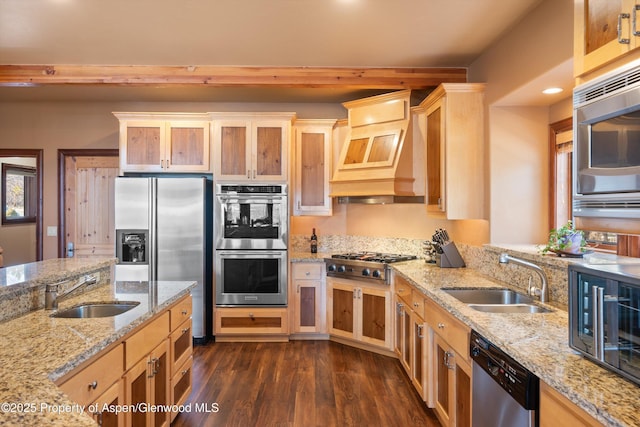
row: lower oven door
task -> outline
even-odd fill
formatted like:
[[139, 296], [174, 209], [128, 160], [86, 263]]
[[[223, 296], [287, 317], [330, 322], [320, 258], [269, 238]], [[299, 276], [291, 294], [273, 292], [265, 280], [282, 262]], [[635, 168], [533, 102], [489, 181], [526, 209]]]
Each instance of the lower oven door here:
[[216, 306], [287, 306], [287, 251], [217, 250], [215, 256], [216, 298]]

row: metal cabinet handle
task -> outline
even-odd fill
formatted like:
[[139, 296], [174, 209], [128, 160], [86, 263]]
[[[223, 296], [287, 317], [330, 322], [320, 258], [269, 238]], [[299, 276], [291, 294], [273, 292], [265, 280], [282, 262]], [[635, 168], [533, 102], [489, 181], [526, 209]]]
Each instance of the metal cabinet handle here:
[[423, 333], [422, 333], [424, 326], [425, 325], [417, 325], [418, 332], [417, 334], [418, 338], [423, 339], [424, 337]]
[[449, 351], [445, 351], [444, 356], [444, 364], [448, 369], [452, 370], [454, 369], [454, 365], [451, 362], [454, 357], [454, 353], [453, 353]]
[[593, 322], [594, 357], [600, 361], [604, 361], [605, 336], [604, 331], [604, 288], [597, 286], [592, 286], [593, 310]]
[[254, 168], [253, 173], [253, 179], [256, 179], [256, 171]]
[[247, 170], [247, 179], [250, 179], [251, 177], [251, 175], [250, 170]]
[[98, 419], [96, 420], [99, 427], [103, 426], [103, 413], [101, 412], [93, 412], [93, 415]]
[[398, 303], [398, 301], [396, 304], [397, 314], [402, 315], [404, 314], [402, 309], [404, 305], [402, 303]]
[[182, 330], [182, 334], [183, 334], [189, 331], [189, 328], [183, 328]]
[[358, 294], [359, 294], [358, 298], [361, 299], [362, 297], [362, 289], [358, 289]]
[[300, 286], [298, 283], [296, 292], [299, 293], [300, 293]]
[[640, 10], [640, 4], [636, 4], [633, 9], [632, 12], [632, 34], [635, 36], [639, 36], [640, 32], [637, 28], [637, 11]]
[[98, 384], [98, 382], [94, 380], [94, 381], [88, 384], [88, 388], [94, 390], [97, 388]]
[[618, 15], [617, 34], [618, 38], [617, 38], [619, 43], [622, 44], [630, 44], [630, 39], [628, 38], [622, 38], [622, 20], [625, 19], [629, 19], [631, 14], [627, 13], [622, 13]]

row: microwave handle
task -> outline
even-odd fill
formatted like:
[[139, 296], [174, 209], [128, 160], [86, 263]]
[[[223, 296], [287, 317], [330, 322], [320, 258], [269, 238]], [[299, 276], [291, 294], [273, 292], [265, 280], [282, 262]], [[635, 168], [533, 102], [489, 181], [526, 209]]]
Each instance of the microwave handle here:
[[593, 335], [594, 343], [593, 350], [594, 354], [593, 355], [597, 360], [604, 361], [604, 351], [605, 347], [604, 336], [604, 288], [597, 286], [592, 286], [593, 310]]

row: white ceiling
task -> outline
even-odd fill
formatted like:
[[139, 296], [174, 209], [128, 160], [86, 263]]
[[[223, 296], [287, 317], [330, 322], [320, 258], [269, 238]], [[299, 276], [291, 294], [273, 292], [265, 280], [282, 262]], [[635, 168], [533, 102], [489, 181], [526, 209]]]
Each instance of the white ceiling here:
[[[368, 67], [466, 67], [503, 34], [525, 17], [542, 0], [197, 0], [0, 0], [0, 64], [180, 65]], [[338, 89], [201, 88], [105, 87], [57, 87], [0, 88], [0, 100], [93, 100], [204, 101], [338, 102], [370, 95], [381, 91], [360, 91], [356, 93]]]

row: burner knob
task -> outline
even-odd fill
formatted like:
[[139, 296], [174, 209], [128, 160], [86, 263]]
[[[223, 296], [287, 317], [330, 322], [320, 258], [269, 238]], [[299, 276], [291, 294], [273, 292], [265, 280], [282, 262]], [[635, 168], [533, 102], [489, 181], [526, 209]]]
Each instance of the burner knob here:
[[332, 264], [328, 266], [328, 271], [332, 272], [336, 271], [336, 267], [337, 268], [335, 264]]
[[471, 351], [472, 356], [477, 357], [480, 353], [480, 349], [476, 346], [474, 346]]
[[337, 270], [339, 273], [343, 273], [347, 270], [346, 269], [344, 265], [340, 265], [337, 269]]
[[372, 273], [372, 277], [377, 278], [378, 278], [382, 275], [381, 274], [379, 270], [374, 270]]
[[370, 274], [370, 270], [367, 268], [366, 268], [362, 270], [362, 275], [365, 276], [369, 276]]

